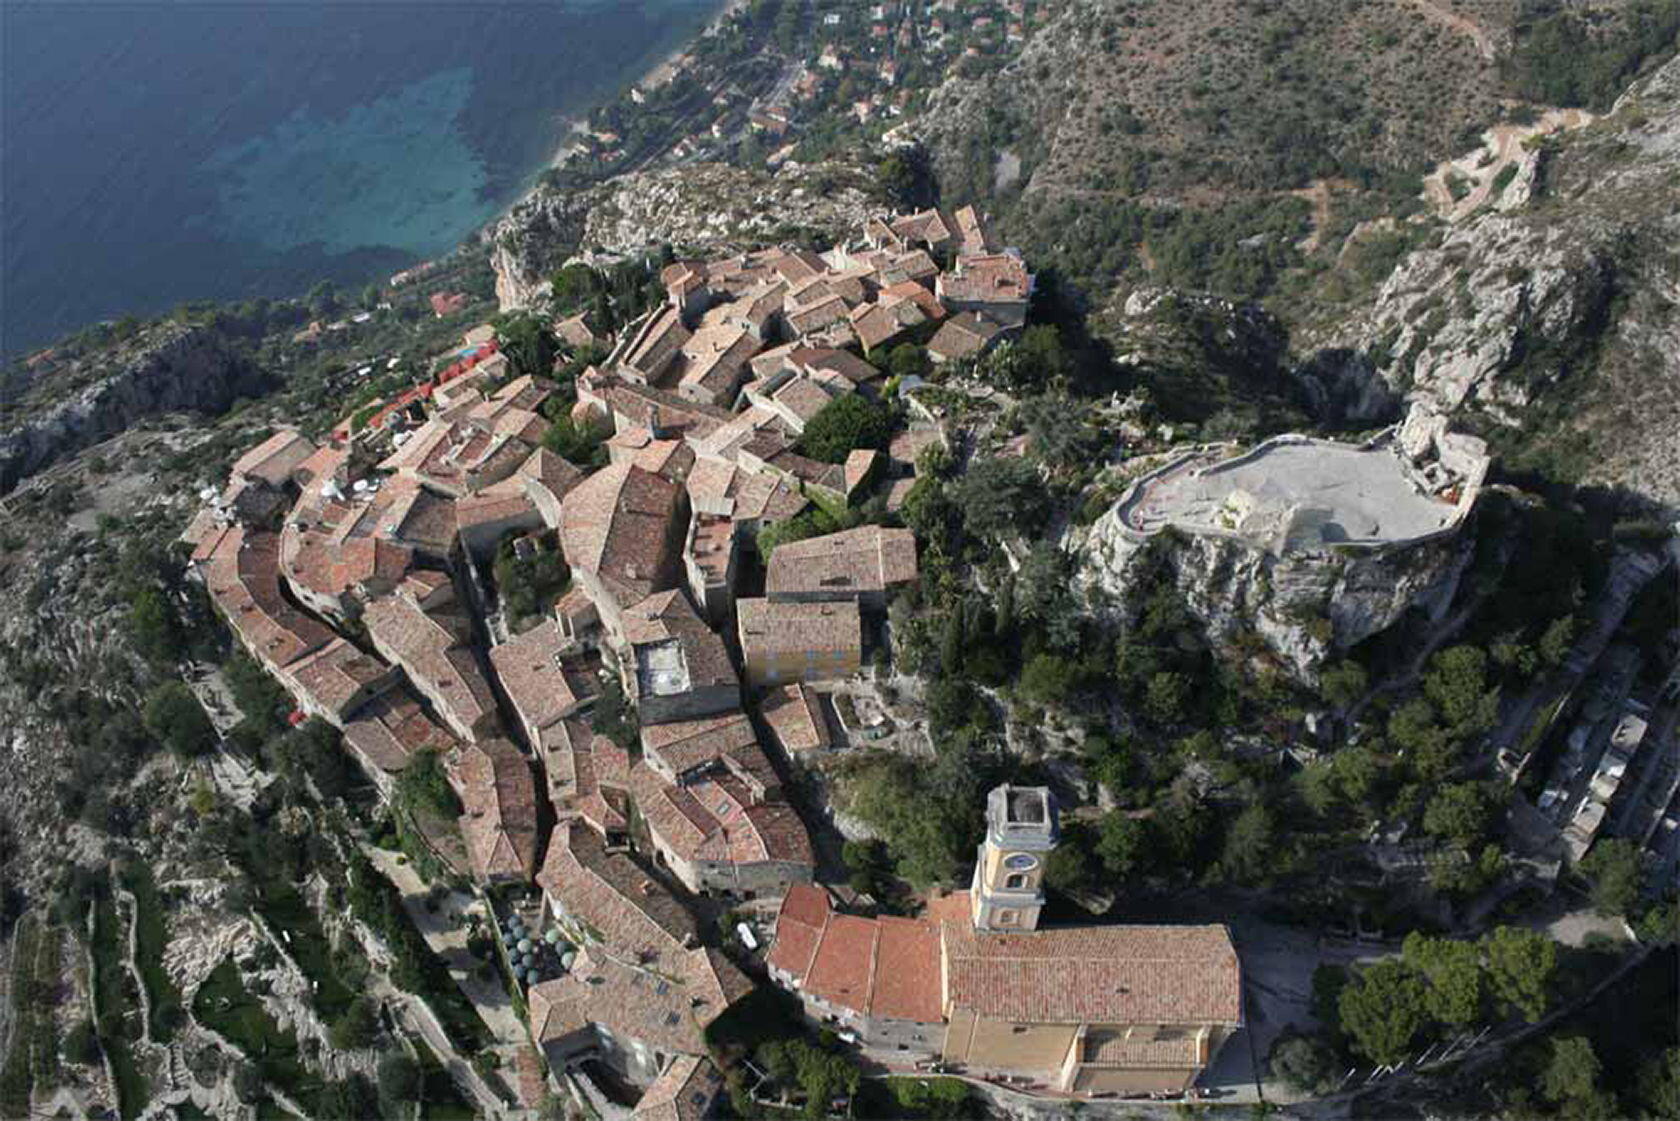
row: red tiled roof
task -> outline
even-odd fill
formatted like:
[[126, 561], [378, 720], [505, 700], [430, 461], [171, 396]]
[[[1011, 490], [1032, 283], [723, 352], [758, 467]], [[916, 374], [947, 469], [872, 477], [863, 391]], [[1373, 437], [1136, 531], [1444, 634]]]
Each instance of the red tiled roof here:
[[456, 769], [456, 778], [465, 811], [459, 822], [476, 875], [484, 881], [501, 878], [530, 878], [535, 869], [537, 853], [536, 785], [528, 762], [510, 742], [492, 738], [466, 748]]
[[979, 932], [963, 921], [942, 924], [949, 1004], [992, 1018], [1033, 1023], [1155, 1023], [1198, 1022], [1238, 1024], [1242, 1017], [1240, 964], [1224, 926], [1086, 926], [1048, 929], [1022, 934]]
[[679, 511], [680, 488], [670, 480], [628, 464], [614, 464], [595, 473], [565, 496], [562, 509], [562, 539], [567, 563], [596, 575], [622, 604], [632, 603], [671, 585], [678, 548], [671, 532]]

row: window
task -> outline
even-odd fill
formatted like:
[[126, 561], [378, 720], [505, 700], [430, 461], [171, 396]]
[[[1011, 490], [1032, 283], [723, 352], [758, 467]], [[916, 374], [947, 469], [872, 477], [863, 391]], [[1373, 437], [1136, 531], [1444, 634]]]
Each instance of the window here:
[[995, 914], [996, 921], [999, 926], [1013, 926], [1018, 923], [1019, 913], [1016, 909], [1001, 909]]
[[1028, 876], [1022, 873], [1013, 873], [1007, 876], [1005, 885], [1007, 890], [1024, 890], [1028, 882]]

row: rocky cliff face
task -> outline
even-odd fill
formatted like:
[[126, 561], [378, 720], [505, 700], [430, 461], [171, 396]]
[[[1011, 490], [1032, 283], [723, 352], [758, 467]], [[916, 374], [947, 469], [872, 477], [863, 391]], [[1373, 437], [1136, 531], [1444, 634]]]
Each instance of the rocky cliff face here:
[[1448, 226], [1443, 236], [1405, 256], [1386, 280], [1372, 308], [1330, 333], [1331, 344], [1366, 355], [1389, 388], [1450, 415], [1458, 426], [1484, 431], [1509, 458], [1587, 482], [1622, 486], [1672, 507], [1680, 505], [1680, 330], [1680, 210], [1675, 207], [1675, 184], [1680, 181], [1680, 59], [1631, 86], [1608, 116], [1528, 153], [1500, 201]]
[[709, 251], [786, 241], [814, 240], [826, 243], [856, 231], [868, 215], [882, 208], [871, 195], [868, 177], [856, 168], [829, 163], [808, 166], [788, 164], [773, 173], [747, 170], [718, 164], [700, 164], [623, 176], [583, 192], [538, 188], [485, 233], [497, 279], [497, 296], [504, 311], [529, 306], [547, 290], [548, 278], [574, 256], [614, 258], [669, 243], [679, 251]]
[[1335, 549], [1277, 555], [1230, 538], [1166, 530], [1142, 542], [1122, 531], [1116, 506], [1094, 523], [1080, 548], [1080, 580], [1122, 616], [1144, 580], [1170, 578], [1213, 643], [1231, 648], [1245, 634], [1257, 635], [1298, 680], [1313, 682], [1326, 659], [1392, 626], [1411, 609], [1435, 618], [1445, 613], [1471, 552], [1467, 534], [1377, 552]]
[[0, 494], [10, 493], [20, 481], [72, 453], [118, 434], [142, 417], [177, 411], [213, 413], [227, 409], [238, 397], [255, 395], [267, 386], [267, 377], [212, 329], [168, 323], [150, 329], [116, 354], [103, 353], [88, 367], [59, 371], [32, 392], [42, 396], [54, 392], [54, 382], [75, 380], [82, 387], [55, 401], [34, 410], [23, 424], [0, 435]]

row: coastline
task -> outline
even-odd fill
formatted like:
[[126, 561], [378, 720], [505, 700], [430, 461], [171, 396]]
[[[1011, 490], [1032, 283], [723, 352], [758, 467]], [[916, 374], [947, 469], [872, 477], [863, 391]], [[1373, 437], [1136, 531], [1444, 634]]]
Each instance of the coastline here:
[[[698, 41], [720, 28], [723, 24], [748, 6], [749, 0], [728, 0], [725, 4], [700, 28], [658, 59], [631, 81], [613, 93], [614, 98], [629, 88], [652, 89], [666, 84], [680, 71], [682, 63], [688, 59]], [[587, 118], [589, 110], [562, 115], [559, 119], [561, 134], [555, 150], [544, 169], [556, 168], [562, 165], [577, 134], [587, 132]], [[494, 224], [510, 210], [512, 205], [489, 221], [487, 225]], [[514, 205], [529, 195], [527, 191]]]

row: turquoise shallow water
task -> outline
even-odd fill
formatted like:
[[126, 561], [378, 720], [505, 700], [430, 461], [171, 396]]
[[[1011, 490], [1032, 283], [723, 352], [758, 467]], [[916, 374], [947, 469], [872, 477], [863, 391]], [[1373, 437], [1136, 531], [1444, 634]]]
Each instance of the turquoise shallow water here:
[[216, 185], [214, 210], [202, 220], [220, 235], [249, 241], [276, 253], [315, 243], [326, 254], [344, 254], [369, 245], [396, 247], [424, 255], [449, 248], [464, 226], [477, 225], [492, 215], [495, 201], [486, 193], [489, 180], [484, 166], [460, 127], [442, 127], [441, 122], [455, 122], [467, 105], [474, 77], [470, 68], [446, 70], [334, 116], [317, 116], [300, 108], [266, 134], [220, 149], [198, 166]]
[[185, 299], [291, 295], [324, 278], [355, 284], [449, 249], [518, 195], [556, 147], [562, 117], [617, 89], [693, 33], [722, 6], [719, 0], [377, 0], [53, 0], [0, 0], [0, 352], [16, 353], [97, 318], [162, 311]]

